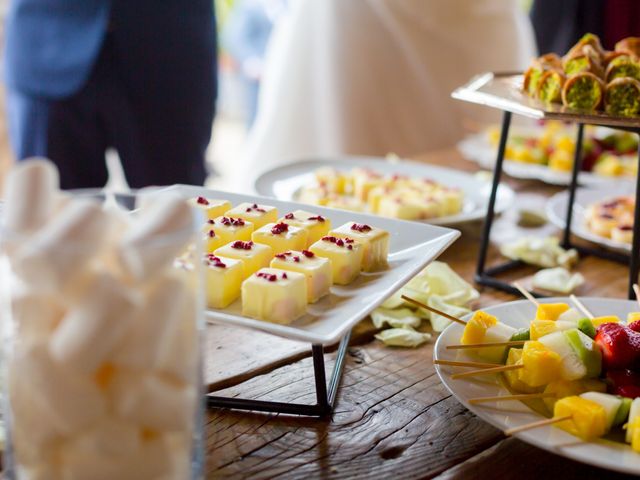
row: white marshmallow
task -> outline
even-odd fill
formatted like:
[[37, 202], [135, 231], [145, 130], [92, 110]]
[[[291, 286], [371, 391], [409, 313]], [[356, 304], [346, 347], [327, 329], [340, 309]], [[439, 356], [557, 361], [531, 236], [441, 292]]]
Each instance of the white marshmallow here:
[[194, 301], [188, 301], [185, 305], [182, 315], [183, 320], [179, 322], [179, 328], [176, 330], [172, 341], [159, 359], [157, 367], [158, 371], [186, 384], [197, 385], [201, 384], [200, 347], [198, 332], [198, 320], [196, 316], [201, 309], [196, 312], [196, 305]]
[[16, 273], [30, 285], [52, 291], [59, 290], [75, 275], [82, 271], [87, 262], [98, 253], [106, 238], [110, 227], [109, 218], [96, 203], [87, 199], [74, 199], [50, 222], [17, 252], [13, 265]]
[[[24, 389], [25, 395], [37, 396], [42, 399], [43, 407], [48, 413], [43, 416], [38, 415], [37, 421], [41, 422], [45, 418], [52, 422], [58, 432], [65, 435], [71, 435], [90, 426], [106, 414], [106, 401], [95, 382], [90, 378], [75, 374], [67, 369], [63, 368], [51, 359], [45, 346], [35, 346], [25, 351], [17, 354], [12, 365], [12, 374], [26, 379], [28, 387]], [[12, 407], [16, 408], [25, 398], [12, 398]], [[26, 419], [35, 414], [25, 410]]]
[[15, 323], [16, 332], [14, 337], [18, 342], [28, 345], [47, 342], [51, 334], [63, 317], [65, 313], [65, 307], [52, 295], [40, 294], [36, 292], [27, 290], [17, 291], [12, 297], [11, 302], [11, 313]]
[[90, 454], [94, 454], [102, 456], [110, 456], [127, 455], [141, 447], [141, 432], [139, 427], [124, 422], [112, 417], [107, 417], [91, 429], [80, 434], [75, 441], [77, 448]]
[[49, 346], [52, 357], [57, 361], [77, 371], [88, 373], [95, 372], [98, 368], [112, 352], [130, 326], [135, 313], [136, 299], [131, 292], [112, 275], [100, 272], [95, 274], [78, 304], [71, 308], [51, 337]]
[[118, 247], [119, 258], [125, 271], [136, 280], [142, 280], [148, 278], [162, 268], [172, 263], [174, 258], [185, 246], [191, 236], [193, 228], [193, 212], [185, 200], [172, 195], [154, 197], [156, 201], [143, 211], [128, 232], [124, 234]]
[[144, 301], [144, 306], [140, 308], [132, 320], [131, 328], [127, 332], [120, 347], [115, 352], [112, 358], [113, 364], [136, 370], [153, 370], [157, 368], [161, 358], [166, 357], [168, 352], [176, 341], [176, 333], [180, 327], [180, 323], [183, 319], [183, 312], [190, 300], [186, 285], [176, 276], [165, 275], [152, 286]]
[[54, 211], [56, 193], [59, 189], [59, 177], [57, 169], [53, 163], [48, 160], [39, 158], [31, 158], [17, 163], [9, 172], [5, 181], [5, 187], [4, 226], [13, 232], [20, 233], [32, 232], [42, 227], [52, 215]]
[[184, 386], [152, 374], [138, 374], [130, 373], [118, 373], [111, 387], [111, 396], [116, 414], [125, 421], [156, 430], [167, 432], [178, 431], [191, 432], [193, 428], [197, 403], [199, 400], [196, 387], [191, 385]]

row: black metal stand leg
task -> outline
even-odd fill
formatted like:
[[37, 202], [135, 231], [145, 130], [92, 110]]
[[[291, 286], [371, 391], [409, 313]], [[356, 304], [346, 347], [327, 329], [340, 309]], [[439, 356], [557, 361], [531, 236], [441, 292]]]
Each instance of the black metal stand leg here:
[[[628, 293], [628, 298], [633, 299], [636, 297], [633, 289], [633, 285], [638, 282], [638, 277], [640, 269], [640, 198], [640, 173], [636, 179], [636, 197], [635, 202], [634, 217], [633, 234], [631, 254], [630, 265]], [[640, 144], [639, 142], [638, 153], [640, 156]], [[636, 133], [640, 136], [640, 130], [637, 130]]]
[[344, 363], [351, 334], [351, 331], [342, 338], [337, 351], [336, 360], [327, 390], [324, 356], [324, 349], [322, 345], [312, 345], [312, 354], [317, 404], [313, 405], [234, 398], [211, 395], [206, 396], [208, 408], [226, 408], [243, 410], [311, 416], [323, 416], [332, 412], [343, 371]]
[[573, 208], [575, 200], [575, 196], [579, 171], [581, 170], [584, 129], [584, 124], [578, 124], [574, 161], [569, 189], [569, 196], [567, 209], [565, 226], [562, 243], [563, 248], [567, 249], [571, 248], [571, 244], [570, 240], [572, 227]]

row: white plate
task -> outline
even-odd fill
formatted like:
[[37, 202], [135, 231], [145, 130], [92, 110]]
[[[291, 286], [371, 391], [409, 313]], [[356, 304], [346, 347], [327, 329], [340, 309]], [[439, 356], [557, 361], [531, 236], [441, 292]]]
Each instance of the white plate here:
[[[605, 439], [587, 443], [553, 426], [548, 426], [516, 434], [519, 439], [543, 449], [585, 463], [612, 470], [640, 475], [640, 454], [633, 451], [629, 445]], [[441, 380], [446, 387], [465, 407], [484, 420], [499, 429], [504, 430], [533, 422], [544, 418], [519, 402], [512, 401], [492, 404], [470, 405], [467, 400], [475, 397], [508, 394], [505, 388], [499, 385], [497, 378], [451, 380], [451, 374], [462, 371], [460, 368], [436, 365], [436, 370]], [[527, 327], [535, 312], [535, 308], [528, 300], [520, 300], [487, 308], [483, 310], [496, 316], [504, 323], [517, 328]], [[598, 298], [581, 298], [584, 304], [596, 315], [606, 315], [613, 314], [625, 319], [628, 312], [637, 311], [638, 307], [634, 301]], [[464, 327], [458, 324], [451, 324], [438, 338], [434, 351], [434, 358], [441, 360], [470, 360], [463, 352], [445, 349], [447, 345], [458, 344]], [[571, 303], [567, 297], [541, 299], [542, 302], [560, 302]]]
[[[539, 180], [547, 184], [564, 186], [570, 184], [571, 178], [571, 173], [554, 170], [544, 165], [526, 163], [505, 159], [503, 163], [503, 171], [513, 178]], [[488, 141], [486, 133], [484, 132], [468, 136], [458, 143], [457, 147], [464, 157], [477, 163], [484, 168], [492, 170], [496, 162], [497, 149]], [[580, 172], [579, 177], [580, 184], [590, 186], [602, 185], [618, 179], [614, 177], [606, 177], [587, 172]], [[517, 131], [521, 133], [540, 134], [541, 129], [527, 128], [520, 127]]]
[[[491, 186], [489, 182], [480, 180], [471, 174], [451, 169], [421, 163], [406, 161], [393, 162], [379, 157], [366, 157], [346, 156], [341, 158], [329, 159], [305, 160], [275, 168], [261, 175], [255, 182], [255, 189], [259, 194], [283, 200], [293, 201], [301, 188], [315, 183], [314, 171], [320, 168], [331, 167], [345, 171], [358, 167], [366, 167], [386, 175], [396, 174], [422, 178], [430, 178], [446, 186], [460, 188], [464, 194], [463, 211], [455, 215], [430, 219], [424, 221], [434, 225], [452, 225], [485, 218]], [[501, 213], [511, 205], [515, 195], [512, 189], [505, 185], [500, 185], [496, 201], [495, 213]]]
[[[588, 227], [585, 214], [587, 209], [591, 204], [622, 195], [635, 194], [635, 186], [632, 182], [620, 180], [613, 186], [594, 188], [577, 188], [574, 206], [572, 224], [572, 233], [581, 238], [611, 249], [631, 252], [631, 244], [616, 241], [593, 233]], [[564, 191], [555, 195], [548, 200], [546, 206], [547, 216], [551, 222], [559, 228], [564, 229], [569, 196], [569, 191]]]
[[[290, 325], [280, 325], [241, 316], [241, 305], [239, 300], [224, 310], [209, 310], [205, 313], [210, 320], [258, 329], [276, 335], [297, 340], [326, 345], [335, 343], [350, 329], [439, 255], [461, 235], [459, 231], [415, 222], [408, 222], [313, 206], [313, 211], [330, 219], [334, 227], [350, 221], [374, 225], [390, 232], [389, 268], [385, 271], [362, 275], [353, 283], [347, 286], [333, 286], [330, 295], [307, 307], [307, 314]], [[235, 205], [244, 202], [260, 203], [276, 206], [282, 215], [293, 210], [310, 207], [297, 203], [277, 200], [268, 198], [216, 191], [198, 187], [180, 185], [172, 188], [185, 197], [202, 196], [227, 199]]]

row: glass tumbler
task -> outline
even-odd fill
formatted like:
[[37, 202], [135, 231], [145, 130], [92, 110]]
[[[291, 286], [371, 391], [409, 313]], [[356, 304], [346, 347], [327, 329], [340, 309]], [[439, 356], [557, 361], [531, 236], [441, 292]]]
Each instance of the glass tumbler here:
[[203, 303], [202, 278], [199, 262], [176, 261], [184, 252], [199, 250], [195, 213], [178, 229], [163, 231], [148, 225], [162, 220], [162, 196], [135, 212], [136, 195], [111, 195], [107, 203], [101, 194], [94, 192], [62, 196], [55, 215], [36, 231], [20, 234], [0, 229], [0, 302], [3, 337], [3, 411], [6, 429], [5, 471], [11, 479], [179, 479], [202, 478], [203, 456], [203, 404], [201, 350]]

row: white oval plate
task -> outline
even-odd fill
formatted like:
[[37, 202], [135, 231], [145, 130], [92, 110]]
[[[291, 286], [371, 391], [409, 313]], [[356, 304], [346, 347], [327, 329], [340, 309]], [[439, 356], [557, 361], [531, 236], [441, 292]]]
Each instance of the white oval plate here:
[[[593, 442], [585, 442], [553, 426], [547, 426], [516, 434], [519, 439], [538, 447], [574, 460], [604, 468], [632, 474], [640, 475], [640, 453], [634, 452], [628, 444], [602, 438]], [[504, 430], [533, 422], [545, 418], [534, 412], [521, 402], [513, 401], [491, 404], [469, 405], [468, 400], [476, 397], [508, 394], [505, 388], [500, 385], [497, 379], [465, 379], [451, 380], [451, 374], [465, 370], [460, 368], [436, 365], [435, 369], [443, 383], [459, 402], [476, 415], [500, 430]], [[526, 327], [535, 314], [535, 307], [527, 300], [520, 300], [486, 308], [485, 311], [494, 315], [505, 324], [518, 328]], [[627, 313], [639, 310], [635, 301], [588, 297], [581, 299], [588, 309], [596, 315], [617, 315], [622, 318], [626, 318]], [[439, 337], [434, 348], [434, 358], [441, 360], [471, 360], [462, 351], [446, 350], [447, 345], [458, 344], [464, 327], [458, 324], [451, 324]], [[570, 302], [569, 297], [544, 298], [541, 302]]]
[[[531, 180], [538, 180], [548, 184], [563, 186], [569, 185], [571, 180], [571, 173], [554, 170], [544, 165], [519, 162], [505, 159], [503, 163], [503, 172], [514, 178]], [[484, 168], [493, 170], [496, 159], [496, 148], [490, 144], [486, 137], [486, 133], [478, 133], [467, 137], [458, 143], [457, 147], [463, 156]], [[606, 177], [587, 172], [580, 172], [579, 177], [580, 184], [588, 186], [599, 186], [619, 179], [616, 177]], [[540, 132], [540, 129], [529, 129], [519, 128], [519, 132]]]
[[[610, 185], [606, 187], [602, 186], [597, 188], [577, 188], [575, 198], [572, 223], [572, 233], [583, 239], [613, 250], [631, 252], [631, 244], [616, 241], [593, 233], [588, 227], [585, 215], [586, 210], [591, 204], [622, 195], [635, 194], [635, 186], [632, 182], [619, 180], [614, 186]], [[546, 214], [550, 221], [559, 228], [564, 229], [566, 224], [565, 220], [569, 197], [569, 191], [563, 191], [550, 198], [546, 204]]]
[[[435, 225], [453, 225], [485, 218], [492, 183], [483, 181], [468, 173], [446, 168], [406, 160], [394, 162], [378, 157], [365, 157], [347, 156], [333, 159], [315, 159], [299, 161], [269, 170], [255, 180], [255, 189], [259, 194], [287, 201], [295, 201], [297, 194], [303, 186], [315, 184], [314, 171], [320, 168], [330, 167], [346, 171], [359, 167], [366, 167], [386, 175], [398, 174], [413, 177], [430, 178], [446, 186], [460, 188], [464, 194], [464, 204], [462, 212], [454, 215], [426, 220], [423, 222]], [[512, 188], [500, 184], [496, 201], [495, 213], [501, 213], [512, 204], [515, 195]]]

